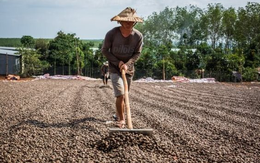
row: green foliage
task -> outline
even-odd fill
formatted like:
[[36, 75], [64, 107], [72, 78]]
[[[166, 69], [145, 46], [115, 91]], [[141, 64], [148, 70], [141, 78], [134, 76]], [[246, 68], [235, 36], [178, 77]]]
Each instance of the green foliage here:
[[26, 36], [26, 35], [21, 38], [21, 43], [24, 47], [31, 48], [34, 46], [35, 42], [34, 38], [31, 36]]
[[223, 72], [227, 71], [227, 64], [224, 53], [223, 53], [220, 51], [214, 51], [206, 57], [206, 60], [207, 64], [206, 69], [212, 71], [223, 71]]
[[[246, 6], [236, 9], [232, 8], [225, 9], [220, 3], [212, 4], [208, 4], [207, 8], [203, 9], [193, 6], [171, 8], [167, 7], [163, 10], [159, 12], [153, 12], [142, 24], [138, 23], [135, 27], [144, 35], [144, 42], [142, 54], [136, 64], [137, 71], [142, 73], [136, 75], [140, 78], [143, 76], [161, 78], [169, 78], [175, 74], [179, 75], [182, 74], [190, 77], [192, 76], [196, 77], [196, 69], [205, 69], [205, 73], [210, 77], [214, 77], [220, 81], [230, 81], [232, 71], [238, 71], [244, 75], [246, 80], [253, 80], [253, 69], [260, 66], [260, 3], [248, 2]], [[81, 40], [75, 37], [77, 34], [67, 34], [60, 31], [54, 39], [47, 40], [39, 39], [33, 39], [28, 36], [22, 38], [24, 46], [29, 47], [34, 44], [32, 40], [35, 40], [35, 47], [41, 55], [40, 60], [49, 62], [54, 69], [59, 66], [63, 67], [63, 75], [67, 66], [69, 75], [73, 71], [77, 73], [92, 76], [94, 69], [100, 69], [101, 65], [106, 59], [101, 52], [102, 40]], [[10, 40], [6, 40], [6, 45], [8, 45]], [[0, 47], [3, 42], [0, 38]], [[93, 47], [98, 49], [94, 51]], [[11, 41], [15, 44], [15, 40]]]
[[227, 52], [232, 48], [231, 43], [233, 42], [235, 33], [235, 25], [237, 18], [236, 12], [234, 8], [230, 8], [226, 10], [223, 13], [222, 25], [223, 31], [223, 35], [226, 41], [225, 48], [226, 48], [226, 52]]
[[[174, 65], [178, 73], [193, 72], [197, 69], [203, 69], [207, 72], [219, 74], [215, 77], [228, 82], [232, 71], [236, 71], [243, 72], [245, 66], [254, 68], [260, 66], [260, 22], [260, 7], [259, 3], [248, 3], [245, 8], [240, 7], [237, 11], [233, 8], [225, 9], [221, 4], [217, 3], [215, 4], [209, 4], [207, 9], [203, 10], [193, 6], [186, 7], [166, 8], [162, 11], [158, 13], [155, 12], [145, 20], [144, 24], [136, 26], [144, 34], [145, 38], [144, 51], [138, 63], [138, 68], [144, 68], [144, 62], [150, 63], [150, 59], [155, 58], [152, 66], [145, 66], [154, 71], [153, 67], [157, 67], [156, 76], [163, 76], [163, 69], [167, 70], [166, 62]], [[171, 51], [174, 46], [178, 46], [179, 50], [175, 51]], [[196, 52], [190, 51], [191, 47], [197, 49]], [[168, 43], [175, 43], [171, 46], [168, 46]]]
[[[102, 43], [100, 43], [98, 48], [95, 52], [95, 54], [91, 48], [90, 51], [91, 49], [91, 53], [88, 54], [93, 55], [92, 58], [92, 62], [94, 66], [101, 67], [106, 60], [107, 60], [105, 56], [103, 55], [101, 51], [102, 45]], [[94, 45], [90, 45], [89, 48], [93, 46]]]
[[85, 65], [84, 58], [84, 54], [80, 47], [76, 47], [76, 61], [75, 59], [73, 68], [77, 70], [77, 74], [80, 75], [82, 75], [82, 70]]
[[244, 71], [242, 77], [243, 75], [243, 81], [256, 81], [257, 79], [257, 74], [258, 76], [257, 71], [255, 68], [247, 67], [246, 67]]
[[41, 74], [43, 71], [44, 70], [49, 67], [49, 65], [46, 61], [42, 61], [38, 58], [40, 58], [40, 53], [39, 55], [38, 51], [30, 49], [21, 48], [20, 47], [19, 52], [22, 56], [22, 71], [21, 76], [25, 77], [29, 77], [35, 75]]
[[224, 10], [223, 6], [221, 4], [217, 3], [218, 4], [209, 4], [208, 6], [208, 10], [203, 14], [205, 14], [203, 17], [204, 24], [206, 25], [206, 29], [204, 30], [208, 31], [206, 33], [208, 36], [212, 44], [212, 47], [215, 48], [217, 43], [217, 42], [223, 34], [222, 23], [223, 12]]
[[260, 23], [260, 4], [258, 3], [252, 2], [248, 2], [247, 6], [244, 8], [240, 7], [237, 12], [238, 12], [237, 15], [238, 18], [236, 22], [235, 30], [236, 30], [235, 34], [235, 38], [238, 42], [238, 48], [242, 48], [241, 49], [245, 47], [249, 44], [251, 44], [257, 40], [257, 36], [258, 38], [260, 33], [260, 27], [259, 29]]
[[175, 66], [177, 70], [182, 70], [186, 69], [185, 64], [186, 56], [184, 52], [180, 51], [176, 52], [172, 52], [170, 53], [170, 57]]
[[141, 70], [148, 70], [144, 72], [142, 72], [142, 75], [148, 77], [152, 77], [153, 75], [154, 62], [155, 64], [157, 60], [155, 56], [156, 56], [155, 54], [155, 50], [153, 49], [148, 48], [144, 48], [142, 52], [142, 54], [136, 64], [136, 69]]
[[176, 30], [180, 37], [179, 38], [179, 46], [182, 46], [193, 47], [196, 45], [197, 41], [200, 41], [201, 40], [203, 36], [200, 34], [202, 33], [199, 27], [200, 21], [200, 19], [199, 19], [202, 14], [202, 10], [197, 7], [193, 6], [185, 7], [178, 7], [177, 5], [176, 10], [176, 23], [177, 27]]
[[[174, 64], [168, 60], [161, 60], [157, 62], [154, 66], [155, 69], [159, 70], [163, 70], [163, 66], [165, 66], [165, 79], [171, 79], [171, 77], [178, 74], [178, 72]], [[163, 72], [160, 73], [163, 74]]]
[[244, 65], [245, 63], [245, 58], [242, 56], [238, 54], [229, 54], [225, 56], [227, 64], [227, 68], [230, 72], [235, 71], [237, 71], [241, 73]]
[[252, 43], [254, 44], [250, 44], [248, 48], [243, 51], [245, 51], [244, 53], [245, 59], [246, 57], [245, 67], [249, 67], [256, 68], [260, 66], [260, 49], [257, 48], [256, 43]]
[[187, 55], [186, 66], [188, 70], [194, 70], [199, 68], [200, 61], [200, 57], [199, 54], [201, 53], [194, 53], [191, 51], [187, 51], [186, 54], [187, 52], [186, 57]]
[[48, 41], [45, 39], [36, 39], [35, 42], [35, 49], [38, 50], [41, 55], [41, 58], [45, 60], [47, 59], [48, 55], [48, 47], [49, 49]]
[[[62, 66], [62, 73], [64, 76], [65, 72], [65, 65], [68, 65], [69, 69], [68, 68], [69, 75], [71, 72], [71, 63], [74, 57], [75, 59], [76, 55], [76, 49], [78, 46], [82, 46], [82, 43], [78, 40], [80, 39], [75, 37], [76, 34], [75, 33], [71, 34], [70, 33], [66, 34], [60, 30], [57, 34], [57, 36], [54, 40], [50, 41], [49, 48], [50, 51], [49, 56], [49, 62], [53, 64], [54, 67], [58, 66], [56, 65]], [[56, 74], [56, 71], [54, 71], [54, 74]]]
[[102, 45], [102, 41], [104, 40], [100, 39], [91, 39], [93, 40], [87, 39], [81, 39], [82, 43], [85, 44], [91, 45], [91, 47], [93, 47], [98, 48], [101, 43]]
[[21, 41], [21, 39], [19, 38], [0, 38], [0, 46], [11, 47], [21, 47], [22, 46]]
[[175, 27], [176, 28], [175, 20], [174, 14], [175, 16], [175, 12], [174, 10], [167, 7], [165, 9], [158, 14], [156, 13], [154, 13], [150, 16], [148, 18], [143, 24], [135, 27], [142, 32], [144, 36], [144, 41], [146, 45], [151, 46], [156, 46], [158, 45], [167, 43], [172, 41], [172, 38], [176, 37], [174, 31]]
[[[105, 60], [105, 58], [101, 52], [101, 50], [102, 44], [100, 43], [97, 48], [94, 41], [90, 41], [86, 43], [83, 43], [81, 49], [84, 54], [84, 68], [85, 72], [83, 73], [83, 72], [81, 73], [92, 77], [94, 69], [100, 69], [101, 66]], [[87, 72], [88, 69], [88, 74]]]

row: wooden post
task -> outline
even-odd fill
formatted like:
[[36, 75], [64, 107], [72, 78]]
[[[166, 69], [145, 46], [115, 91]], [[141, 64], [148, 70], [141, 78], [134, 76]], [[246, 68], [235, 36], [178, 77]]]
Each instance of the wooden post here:
[[9, 72], [8, 71], [8, 54], [6, 52], [6, 76], [7, 76]]

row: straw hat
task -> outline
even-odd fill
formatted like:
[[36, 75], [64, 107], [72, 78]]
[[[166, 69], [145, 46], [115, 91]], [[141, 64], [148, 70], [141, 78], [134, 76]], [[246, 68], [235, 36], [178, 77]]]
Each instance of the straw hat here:
[[123, 21], [138, 22], [143, 22], [143, 19], [139, 17], [136, 15], [136, 11], [130, 7], [128, 7], [125, 9], [120, 13], [112, 18], [111, 17], [111, 21]]
[[108, 65], [108, 61], [107, 61], [102, 64], [107, 65]]

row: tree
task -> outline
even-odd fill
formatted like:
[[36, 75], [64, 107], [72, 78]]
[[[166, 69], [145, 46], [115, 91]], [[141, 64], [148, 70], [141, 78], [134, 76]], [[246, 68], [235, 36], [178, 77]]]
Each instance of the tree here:
[[48, 46], [48, 41], [44, 39], [37, 39], [35, 42], [35, 49], [38, 50], [38, 51], [41, 55], [41, 59], [42, 59], [46, 60], [48, 56], [48, 48], [49, 44]]
[[48, 68], [49, 66], [49, 65], [46, 61], [42, 61], [38, 58], [40, 58], [40, 55], [37, 50], [21, 48], [18, 50], [22, 57], [22, 70], [21, 75], [25, 77], [28, 77], [42, 73], [44, 69]]
[[207, 28], [207, 33], [212, 45], [213, 49], [217, 48], [216, 47], [217, 41], [221, 38], [222, 34], [222, 17], [224, 8], [223, 7], [221, 4], [217, 3], [218, 4], [210, 4], [208, 5], [208, 9], [205, 13], [205, 14], [202, 18]]
[[225, 52], [228, 52], [231, 48], [232, 43], [234, 38], [235, 32], [235, 25], [237, 18], [236, 12], [234, 8], [230, 7], [230, 8], [224, 11], [223, 16], [222, 24], [223, 26], [223, 32], [225, 39], [225, 48], [227, 51]]
[[260, 20], [259, 16], [260, 10], [260, 4], [258, 3], [248, 2], [247, 6], [244, 8], [240, 7], [237, 12], [238, 12], [238, 19], [236, 22], [236, 29], [235, 38], [238, 43], [238, 48], [242, 49], [243, 48], [247, 45], [249, 45], [256, 40], [256, 38], [260, 36], [260, 27], [259, 29], [260, 24]]
[[162, 71], [163, 76], [163, 80], [167, 79], [171, 79], [172, 76], [176, 74], [177, 74], [177, 70], [175, 66], [172, 62], [169, 61], [171, 60], [161, 60], [155, 63], [157, 64], [154, 65], [155, 69], [160, 70], [164, 69], [163, 70], [163, 73]]
[[60, 31], [59, 31], [54, 39], [55, 40], [50, 41], [49, 47], [50, 53], [49, 60], [51, 60], [52, 61], [49, 63], [53, 63], [54, 69], [54, 74], [56, 74], [56, 66], [58, 65], [62, 66], [62, 73], [64, 76], [65, 72], [65, 65], [68, 65], [68, 73], [71, 74], [71, 63], [74, 57], [75, 59], [76, 57], [76, 47], [78, 46], [77, 43], [80, 43], [79, 38], [76, 38], [75, 36], [76, 34], [75, 33], [69, 34], [71, 33], [65, 34], [64, 32]]
[[238, 19], [236, 23], [236, 29], [235, 38], [237, 42], [239, 50], [240, 48], [242, 52], [245, 57], [245, 67], [250, 67], [255, 68], [260, 66], [260, 52], [259, 48], [260, 48], [259, 44], [260, 38], [260, 27], [259, 29], [260, 23], [260, 16], [259, 18], [260, 12], [260, 4], [258, 3], [248, 2], [248, 3], [245, 8], [240, 7], [238, 10]]
[[177, 12], [176, 16], [175, 20], [176, 19], [177, 28], [176, 30], [177, 32], [180, 36], [179, 41], [180, 39], [179, 45], [181, 46], [183, 45], [188, 46], [192, 46], [196, 45], [197, 41], [200, 41], [202, 37], [201, 32], [199, 27], [199, 23], [200, 19], [199, 19], [202, 14], [202, 10], [194, 6], [189, 6], [189, 8], [185, 7], [181, 8], [180, 7], [176, 7], [176, 12]]
[[[83, 44], [83, 47], [82, 47], [84, 55], [84, 64], [85, 70], [84, 74], [87, 76], [92, 76], [93, 74], [93, 63], [95, 59], [94, 58], [95, 55], [94, 54], [93, 50], [90, 48], [94, 46], [94, 43], [90, 42], [88, 43]], [[102, 45], [99, 45], [99, 49], [96, 53], [97, 56], [103, 56], [101, 52], [101, 50], [100, 50]], [[88, 73], [87, 75], [87, 71], [88, 69]], [[102, 61], [104, 61], [103, 59]], [[99, 65], [98, 67], [100, 67]]]
[[171, 9], [167, 7], [164, 10], [159, 13], [159, 14], [155, 12], [150, 16], [148, 18], [143, 24], [136, 27], [141, 32], [143, 33], [144, 37], [144, 41], [146, 45], [151, 46], [149, 45], [156, 46], [157, 46], [161, 44], [164, 44], [170, 41], [175, 37], [177, 37], [174, 31], [176, 29], [175, 18], [175, 13], [174, 9]]
[[186, 61], [187, 57], [186, 56], [185, 49], [181, 48], [179, 51], [175, 51], [170, 53], [170, 57], [173, 62], [175, 67], [176, 67], [177, 70], [180, 70], [185, 71], [187, 69], [186, 66]]
[[200, 62], [200, 53], [193, 53], [192, 51], [188, 50], [186, 55], [187, 57], [186, 66], [188, 70], [194, 70], [199, 68]]
[[[208, 4], [207, 8], [203, 9], [193, 6], [171, 8], [167, 7], [162, 11], [152, 13], [144, 22], [134, 26], [144, 35], [144, 42], [142, 54], [136, 64], [137, 72], [142, 70], [142, 75], [147, 76], [151, 76], [166, 79], [174, 73], [190, 76], [187, 72], [193, 72], [197, 69], [205, 69], [206, 74], [209, 72], [211, 77], [219, 78], [223, 81], [229, 81], [230, 77], [228, 75], [231, 69], [236, 69], [239, 62], [239, 68], [243, 70], [253, 68], [260, 67], [260, 21], [259, 17], [260, 13], [260, 4], [250, 2], [244, 8], [240, 7], [237, 11], [233, 8], [224, 9], [221, 4]], [[94, 74], [93, 70], [99, 70], [102, 63], [106, 60], [101, 52], [101, 43], [98, 50], [94, 52], [91, 44], [84, 44], [77, 38], [75, 38], [75, 34], [66, 34], [60, 31], [55, 39], [50, 42], [49, 51], [47, 60], [54, 65], [63, 66], [68, 66], [70, 71], [70, 64], [80, 75], [85, 67], [85, 76], [88, 70], [90, 77]], [[191, 48], [197, 49], [195, 53], [190, 51]], [[245, 63], [241, 64], [240, 60], [244, 58]], [[222, 72], [219, 74], [211, 76], [215, 72]], [[177, 47], [180, 49], [174, 50], [172, 47]]]
[[260, 49], [258, 49], [256, 43], [252, 42], [254, 43], [251, 43], [245, 50], [244, 49], [245, 53], [244, 55], [246, 59], [245, 66], [245, 67], [249, 67], [254, 68], [260, 67], [260, 53], [259, 51]]
[[[138, 77], [146, 76], [147, 77], [152, 77], [153, 75], [153, 71], [154, 65], [156, 62], [157, 61], [155, 55], [155, 50], [147, 47], [144, 47], [142, 51], [142, 53], [138, 61], [137, 62], [135, 67], [138, 72], [138, 73], [135, 74], [139, 76]], [[139, 75], [140, 74], [142, 75]]]
[[34, 46], [35, 42], [32, 36], [28, 36], [24, 35], [26, 36], [22, 36], [21, 41], [22, 45], [27, 48], [32, 48]]
[[82, 70], [85, 65], [84, 60], [84, 54], [80, 47], [76, 47], [75, 49], [76, 53], [75, 51], [76, 55], [76, 59], [74, 63], [75, 66], [73, 67], [77, 68], [77, 75], [82, 75]]

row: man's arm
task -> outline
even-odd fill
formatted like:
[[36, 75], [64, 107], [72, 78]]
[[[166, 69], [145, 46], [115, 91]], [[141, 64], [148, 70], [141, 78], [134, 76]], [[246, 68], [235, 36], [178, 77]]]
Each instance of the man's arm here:
[[135, 51], [133, 55], [128, 61], [129, 62], [125, 63], [127, 66], [128, 67], [133, 67], [135, 62], [138, 60], [141, 54], [143, 41], [143, 37], [141, 37], [139, 41], [137, 47], [136, 45]]
[[112, 32], [108, 32], [105, 37], [105, 39], [101, 50], [103, 55], [105, 55], [105, 56], [109, 62], [116, 66], [118, 66], [120, 61], [110, 52], [110, 50], [112, 43], [112, 37], [113, 37], [111, 33]]

